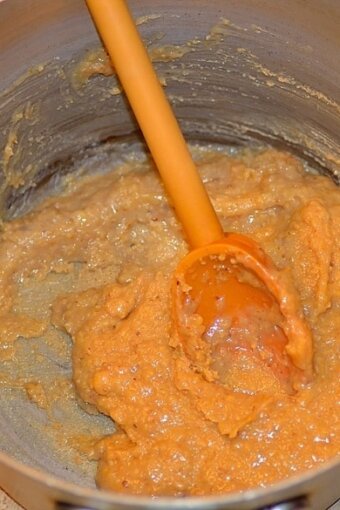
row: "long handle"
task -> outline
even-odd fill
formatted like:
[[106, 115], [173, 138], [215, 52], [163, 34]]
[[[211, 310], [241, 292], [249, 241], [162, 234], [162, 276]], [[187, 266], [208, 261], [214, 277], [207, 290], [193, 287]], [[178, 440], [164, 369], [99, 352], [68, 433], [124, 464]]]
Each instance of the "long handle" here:
[[203, 246], [222, 238], [223, 231], [191, 156], [173, 112], [156, 75], [148, 55], [124, 0], [86, 0], [88, 7], [122, 84], [164, 183], [172, 201], [178, 217], [182, 224], [192, 248]]

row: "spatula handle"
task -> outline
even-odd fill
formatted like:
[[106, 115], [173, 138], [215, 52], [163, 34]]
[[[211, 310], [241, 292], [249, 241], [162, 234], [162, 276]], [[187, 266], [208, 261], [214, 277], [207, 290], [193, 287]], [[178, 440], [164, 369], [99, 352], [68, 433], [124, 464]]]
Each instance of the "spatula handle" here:
[[224, 235], [221, 226], [191, 156], [174, 114], [164, 92], [126, 4], [124, 0], [86, 0], [96, 26], [109, 54], [139, 124], [175, 209], [192, 247], [200, 247], [220, 239]]

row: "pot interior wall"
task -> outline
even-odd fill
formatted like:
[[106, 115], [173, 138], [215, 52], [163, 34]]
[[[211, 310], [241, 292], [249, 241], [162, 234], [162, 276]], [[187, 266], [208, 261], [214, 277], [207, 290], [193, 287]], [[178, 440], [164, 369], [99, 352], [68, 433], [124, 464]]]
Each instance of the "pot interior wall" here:
[[[168, 95], [187, 137], [212, 142], [238, 144], [253, 141], [266, 141], [289, 148], [312, 161], [316, 167], [338, 179], [337, 166], [339, 159], [339, 104], [337, 44], [339, 40], [336, 19], [336, 1], [314, 2], [313, 8], [306, 9], [303, 2], [289, 0], [283, 4], [261, 0], [240, 2], [215, 0], [208, 5], [203, 1], [173, 2], [170, 7], [167, 3], [148, 0], [142, 4], [131, 1], [132, 10], [140, 22], [139, 26], [152, 54]], [[72, 170], [74, 161], [93, 153], [93, 147], [106, 141], [117, 141], [139, 131], [123, 95], [118, 93], [116, 77], [93, 76], [82, 87], [74, 84], [74, 66], [87, 52], [100, 44], [83, 2], [40, 2], [33, 0], [24, 2], [15, 1], [1, 4], [1, 45], [3, 49], [0, 78], [1, 103], [0, 148], [3, 154], [1, 196], [5, 216], [12, 216], [33, 184], [46, 183], [49, 178]]]

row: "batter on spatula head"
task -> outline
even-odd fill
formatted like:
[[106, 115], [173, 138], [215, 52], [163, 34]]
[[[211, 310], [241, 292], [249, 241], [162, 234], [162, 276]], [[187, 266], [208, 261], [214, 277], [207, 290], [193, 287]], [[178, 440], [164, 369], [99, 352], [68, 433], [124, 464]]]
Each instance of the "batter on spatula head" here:
[[178, 266], [173, 284], [174, 318], [178, 334], [184, 349], [197, 368], [212, 377], [216, 377], [216, 371], [226, 384], [236, 368], [237, 387], [243, 379], [255, 381], [249, 386], [257, 388], [273, 384], [271, 376], [266, 384], [264, 380], [271, 374], [289, 393], [312, 378], [312, 337], [308, 326], [304, 318], [297, 293], [285, 273], [277, 270], [269, 258], [264, 254], [256, 243], [238, 234], [231, 234], [221, 241], [190, 253]]

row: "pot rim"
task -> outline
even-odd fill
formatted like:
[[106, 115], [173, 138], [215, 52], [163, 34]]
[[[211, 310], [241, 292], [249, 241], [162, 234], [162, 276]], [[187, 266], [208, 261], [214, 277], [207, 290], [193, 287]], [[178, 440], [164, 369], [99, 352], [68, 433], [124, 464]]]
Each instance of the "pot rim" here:
[[[309, 484], [314, 480], [333, 471], [340, 476], [340, 458], [336, 457], [320, 467], [310, 470], [263, 488], [249, 489], [243, 492], [233, 492], [225, 495], [189, 496], [184, 498], [164, 496], [158, 497], [130, 495], [85, 487], [63, 480], [51, 474], [44, 474], [41, 470], [25, 465], [0, 451], [0, 464], [18, 471], [24, 476], [55, 490], [63, 493], [90, 499], [103, 503], [116, 504], [122, 504], [126, 506], [145, 507], [156, 509], [166, 509], [170, 507], [176, 509], [191, 509], [198, 505], [205, 504], [207, 508], [219, 506], [226, 503], [231, 504], [244, 503], [258, 499], [278, 497], [282, 494], [282, 501], [287, 499], [286, 491], [300, 490], [306, 489], [305, 484]], [[300, 498], [308, 494], [301, 493]]]

